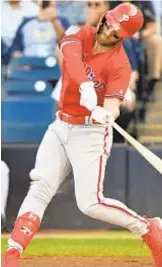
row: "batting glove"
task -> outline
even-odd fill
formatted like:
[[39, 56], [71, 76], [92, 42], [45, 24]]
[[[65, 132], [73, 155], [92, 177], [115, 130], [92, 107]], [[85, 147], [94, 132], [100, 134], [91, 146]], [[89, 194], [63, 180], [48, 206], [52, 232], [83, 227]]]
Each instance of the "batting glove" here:
[[81, 83], [79, 90], [79, 91], [81, 94], [80, 101], [80, 105], [85, 107], [89, 110], [91, 111], [94, 110], [97, 105], [97, 95], [94, 88], [94, 83], [90, 81], [86, 82]]
[[102, 124], [110, 123], [111, 125], [115, 120], [115, 119], [112, 112], [107, 110], [107, 109], [104, 108], [99, 106], [95, 106], [97, 107], [92, 111], [91, 116], [93, 119]]

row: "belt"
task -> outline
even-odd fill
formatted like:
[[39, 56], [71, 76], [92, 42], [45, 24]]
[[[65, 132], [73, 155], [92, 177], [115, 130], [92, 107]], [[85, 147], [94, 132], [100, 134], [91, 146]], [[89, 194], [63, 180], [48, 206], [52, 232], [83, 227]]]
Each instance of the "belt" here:
[[76, 124], [80, 125], [79, 124], [81, 125], [88, 124], [100, 124], [100, 123], [96, 121], [89, 116], [75, 116], [60, 112], [58, 112], [58, 115], [59, 119], [63, 121], [68, 123], [78, 125]]

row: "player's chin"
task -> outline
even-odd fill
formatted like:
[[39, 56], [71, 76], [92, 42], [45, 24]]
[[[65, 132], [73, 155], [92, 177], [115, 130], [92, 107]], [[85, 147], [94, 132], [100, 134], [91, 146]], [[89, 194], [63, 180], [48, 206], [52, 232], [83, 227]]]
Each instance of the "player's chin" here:
[[98, 36], [97, 40], [100, 45], [107, 46], [111, 46], [115, 44], [106, 38], [105, 37], [104, 35], [99, 35], [101, 36]]
[[111, 42], [100, 39], [99, 41], [98, 39], [98, 41], [100, 45], [110, 47], [116, 45], [112, 42]]

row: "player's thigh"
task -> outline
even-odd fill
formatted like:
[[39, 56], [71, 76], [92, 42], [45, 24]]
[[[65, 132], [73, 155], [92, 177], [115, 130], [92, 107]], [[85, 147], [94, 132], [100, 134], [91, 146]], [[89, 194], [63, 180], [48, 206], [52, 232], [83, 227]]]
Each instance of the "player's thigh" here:
[[[73, 149], [69, 149], [70, 151], [70, 159], [72, 166], [74, 175], [75, 183], [75, 191], [76, 197], [78, 202], [82, 201], [82, 199], [86, 199], [88, 198], [96, 201], [97, 193], [103, 182], [106, 163], [111, 151], [112, 143], [112, 127], [96, 127], [93, 129], [85, 129], [85, 133], [81, 130], [80, 135], [78, 132], [78, 138], [74, 144], [73, 142]], [[75, 138], [72, 139], [75, 140]]]
[[34, 169], [31, 171], [30, 176], [32, 180], [38, 180], [45, 179], [50, 185], [58, 188], [59, 186], [71, 170], [71, 166], [67, 157], [66, 151], [65, 150], [58, 135], [54, 132], [52, 127], [50, 126], [47, 130], [44, 136], [40, 145], [36, 156], [36, 160]]

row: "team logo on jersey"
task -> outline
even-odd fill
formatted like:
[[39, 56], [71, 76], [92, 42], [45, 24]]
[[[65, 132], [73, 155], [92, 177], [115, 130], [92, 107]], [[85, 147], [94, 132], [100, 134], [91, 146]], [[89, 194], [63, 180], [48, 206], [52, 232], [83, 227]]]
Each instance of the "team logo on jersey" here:
[[65, 35], [69, 36], [67, 35], [69, 35], [78, 33], [81, 29], [79, 26], [73, 25], [71, 26], [65, 31]]
[[105, 83], [103, 81], [99, 81], [96, 76], [96, 75], [91, 66], [90, 66], [85, 62], [83, 62], [84, 64], [85, 69], [87, 77], [92, 81], [94, 82], [94, 86], [96, 90], [101, 91], [105, 90]]

